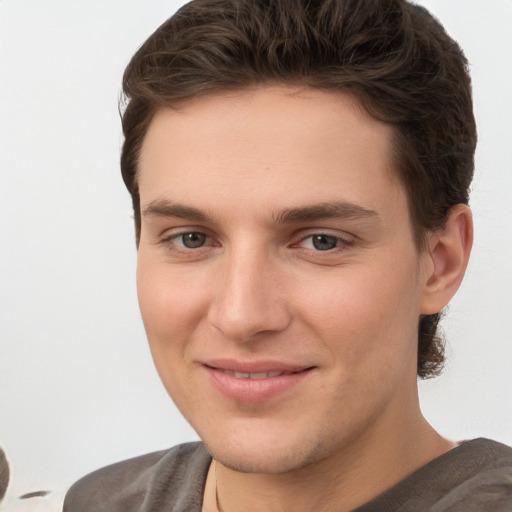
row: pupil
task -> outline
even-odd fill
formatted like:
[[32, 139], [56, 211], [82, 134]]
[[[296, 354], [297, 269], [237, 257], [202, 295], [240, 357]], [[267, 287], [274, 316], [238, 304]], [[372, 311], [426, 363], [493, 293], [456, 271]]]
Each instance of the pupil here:
[[313, 245], [315, 249], [323, 251], [332, 249], [336, 247], [338, 241], [336, 237], [327, 235], [314, 235], [312, 241]]
[[196, 248], [200, 247], [204, 244], [207, 236], [201, 233], [193, 232], [194, 233], [189, 233], [182, 235], [183, 245], [188, 248]]

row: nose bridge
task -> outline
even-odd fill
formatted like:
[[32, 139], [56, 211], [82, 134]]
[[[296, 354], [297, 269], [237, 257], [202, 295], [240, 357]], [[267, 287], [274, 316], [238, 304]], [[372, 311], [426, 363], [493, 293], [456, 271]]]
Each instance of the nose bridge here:
[[223, 262], [222, 268], [217, 277], [216, 293], [209, 312], [209, 319], [212, 325], [221, 332], [228, 339], [241, 342], [249, 340], [258, 334], [276, 332], [285, 328], [289, 322], [289, 314], [285, 296], [280, 289], [276, 280], [278, 274], [277, 263], [265, 249], [245, 244], [243, 246], [229, 251], [229, 255]]

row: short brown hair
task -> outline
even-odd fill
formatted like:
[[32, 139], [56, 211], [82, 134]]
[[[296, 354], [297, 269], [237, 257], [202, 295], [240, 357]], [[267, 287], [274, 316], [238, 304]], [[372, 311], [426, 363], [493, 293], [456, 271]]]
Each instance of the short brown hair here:
[[[476, 130], [472, 107], [471, 86], [467, 62], [461, 49], [426, 9], [403, 0], [194, 0], [184, 6], [151, 35], [133, 57], [123, 77], [124, 109], [122, 121], [125, 140], [121, 158], [122, 175], [133, 201], [137, 243], [140, 235], [140, 204], [137, 182], [138, 159], [144, 137], [155, 112], [162, 107], [173, 107], [188, 99], [225, 90], [238, 89], [263, 84], [297, 84], [328, 91], [347, 91], [355, 94], [371, 116], [394, 127], [395, 170], [407, 193], [411, 218], [418, 247], [423, 249], [426, 233], [443, 227], [453, 205], [467, 202], [473, 173]], [[444, 361], [444, 344], [437, 332], [440, 313], [420, 318], [418, 338], [418, 375], [424, 379], [440, 372]]]

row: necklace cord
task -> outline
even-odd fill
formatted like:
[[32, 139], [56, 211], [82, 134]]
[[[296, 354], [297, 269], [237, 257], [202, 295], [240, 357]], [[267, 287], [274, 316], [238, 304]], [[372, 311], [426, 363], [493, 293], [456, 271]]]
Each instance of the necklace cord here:
[[215, 459], [213, 460], [214, 470], [215, 490], [215, 500], [216, 504], [217, 512], [223, 512], [220, 506], [219, 499], [218, 491], [217, 474], [217, 464]]

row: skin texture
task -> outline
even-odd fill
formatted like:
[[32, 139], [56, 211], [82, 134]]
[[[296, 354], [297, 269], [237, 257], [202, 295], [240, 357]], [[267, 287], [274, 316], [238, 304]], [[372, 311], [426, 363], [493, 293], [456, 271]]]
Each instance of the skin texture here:
[[[392, 128], [369, 117], [350, 95], [280, 87], [262, 88], [197, 98], [176, 109], [161, 109], [153, 120], [142, 146], [139, 174], [142, 220], [137, 276], [140, 307], [155, 364], [167, 391], [217, 460], [217, 492], [223, 510], [333, 510], [349, 510], [375, 496], [423, 464], [453, 447], [433, 431], [420, 414], [416, 386], [417, 328], [419, 316], [439, 311], [450, 299], [462, 279], [471, 243], [471, 218], [467, 207], [456, 207], [444, 231], [430, 235], [429, 249], [420, 253], [415, 245], [404, 191], [393, 174], [391, 152]], [[226, 395], [214, 383], [218, 368], [235, 365], [242, 371], [259, 372], [280, 367], [304, 370], [292, 384], [276, 390], [272, 378], [238, 390], [236, 379], [222, 377], [225, 386], [236, 391]], [[217, 509], [210, 491], [205, 498], [205, 509]]]

